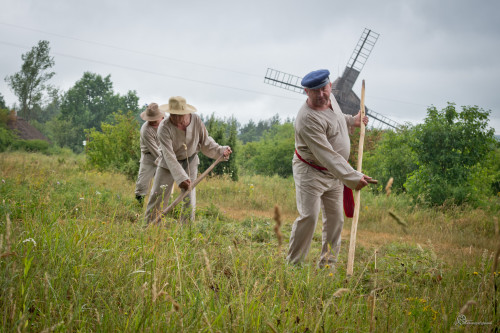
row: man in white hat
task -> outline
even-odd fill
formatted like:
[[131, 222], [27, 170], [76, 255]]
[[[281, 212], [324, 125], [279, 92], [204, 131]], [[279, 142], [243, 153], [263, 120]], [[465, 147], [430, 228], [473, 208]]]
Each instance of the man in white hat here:
[[[169, 103], [159, 106], [160, 110], [167, 112], [171, 115], [161, 122], [158, 129], [158, 137], [161, 154], [156, 161], [157, 168], [145, 215], [146, 224], [154, 221], [167, 206], [174, 180], [183, 191], [188, 189], [197, 177], [199, 160], [197, 153], [201, 152], [209, 158], [216, 159], [223, 154], [227, 160], [232, 152], [230, 146], [220, 146], [209, 135], [200, 117], [193, 113], [197, 111], [195, 107], [186, 103], [186, 99], [179, 96], [169, 98]], [[188, 217], [193, 221], [195, 216], [196, 198], [195, 190], [194, 188], [184, 200], [185, 204], [183, 218]]]
[[[304, 88], [308, 98], [299, 111], [295, 123], [295, 155], [293, 159], [293, 174], [295, 183], [297, 208], [299, 215], [293, 224], [291, 233], [287, 260], [291, 263], [298, 263], [304, 260], [308, 253], [318, 218], [319, 212], [321, 207], [323, 224], [322, 237], [322, 247], [318, 267], [324, 267], [329, 265], [333, 271], [340, 248], [341, 234], [344, 220], [343, 209], [343, 198], [344, 184], [349, 188], [359, 190], [368, 184], [369, 177], [353, 169], [347, 162], [350, 151], [350, 139], [348, 133], [348, 127], [359, 127], [361, 123], [360, 114], [355, 117], [343, 114], [333, 94], [328, 70], [317, 70], [306, 75], [301, 83]], [[369, 118], [365, 117], [361, 120], [366, 124]]]
[[140, 132], [140, 143], [141, 153], [140, 166], [135, 191], [135, 195], [138, 202], [142, 205], [143, 200], [147, 193], [149, 185], [155, 174], [156, 168], [155, 160], [160, 156], [159, 145], [157, 138], [157, 130], [164, 117], [164, 112], [160, 111], [157, 103], [152, 103], [147, 106], [145, 111], [140, 114], [140, 116], [145, 122], [142, 126]]

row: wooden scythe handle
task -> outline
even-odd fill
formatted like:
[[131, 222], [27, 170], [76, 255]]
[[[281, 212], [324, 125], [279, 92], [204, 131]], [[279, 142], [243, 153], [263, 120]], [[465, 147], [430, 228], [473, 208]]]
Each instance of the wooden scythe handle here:
[[[354, 260], [356, 241], [357, 226], [359, 217], [360, 207], [360, 191], [355, 191], [355, 209], [351, 228], [350, 241], [349, 247], [347, 269], [346, 273], [349, 277], [353, 274]], [[361, 172], [362, 166], [363, 150], [364, 144], [365, 130], [365, 126], [363, 122], [363, 119], [365, 115], [365, 108], [364, 104], [365, 94], [365, 82], [363, 79], [362, 84], [362, 88], [360, 105], [361, 109], [361, 119], [359, 145], [358, 153], [357, 170], [359, 172]]]
[[218, 159], [213, 162], [211, 166], [206, 169], [193, 183], [189, 188], [188, 190], [182, 192], [168, 207], [164, 209], [160, 215], [155, 219], [153, 223], [155, 224], [159, 224], [161, 220], [162, 216], [166, 215], [169, 212], [191, 192], [197, 185], [204, 178], [211, 172], [216, 165], [224, 159], [224, 154], [222, 154]]

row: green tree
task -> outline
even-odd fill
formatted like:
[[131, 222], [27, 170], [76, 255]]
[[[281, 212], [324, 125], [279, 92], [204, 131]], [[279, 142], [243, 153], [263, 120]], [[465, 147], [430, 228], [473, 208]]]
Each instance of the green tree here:
[[277, 174], [283, 177], [287, 177], [292, 175], [292, 161], [294, 150], [294, 127], [292, 123], [275, 124], [269, 130], [264, 133], [262, 139], [256, 142], [249, 142], [242, 147], [239, 161], [243, 168], [258, 174], [269, 175]]
[[54, 72], [48, 70], [54, 66], [54, 60], [49, 54], [50, 50], [49, 41], [42, 40], [27, 53], [22, 55], [23, 64], [21, 70], [13, 75], [5, 77], [5, 80], [19, 99], [21, 109], [18, 115], [29, 121], [34, 118], [34, 109], [41, 103], [44, 91], [47, 87], [45, 83], [54, 76]]
[[[382, 133], [381, 139], [376, 142], [373, 149], [365, 148], [363, 162], [363, 172], [379, 181], [379, 190], [383, 190], [385, 185], [391, 177], [393, 178], [392, 191], [396, 193], [400, 193], [405, 191], [404, 185], [408, 176], [418, 169], [417, 160], [417, 156], [411, 146], [413, 141], [415, 140], [413, 127], [408, 125], [400, 128], [396, 131], [389, 130]], [[351, 165], [357, 165], [352, 162]]]
[[66, 121], [71, 125], [72, 129], [75, 133], [66, 138], [61, 138], [63, 142], [57, 141], [60, 146], [62, 142], [68, 143], [69, 148], [76, 152], [82, 151], [82, 141], [85, 140], [84, 129], [97, 128], [95, 129], [100, 130], [102, 122], [111, 121], [111, 115], [120, 110], [124, 112], [131, 111], [136, 114], [139, 111], [138, 98], [135, 91], [129, 91], [126, 95], [122, 96], [114, 93], [112, 83], [109, 75], [103, 78], [101, 75], [85, 72], [82, 78], [71, 88], [64, 94], [61, 104], [59, 120]]
[[135, 119], [134, 113], [130, 112], [126, 114], [117, 112], [112, 115], [110, 122], [105, 122], [101, 124], [102, 132], [94, 128], [85, 130], [85, 132], [89, 140], [86, 147], [87, 162], [89, 166], [102, 170], [109, 170], [118, 171], [128, 176], [131, 180], [135, 180], [139, 169], [140, 153], [140, 133], [139, 124]]
[[412, 143], [412, 147], [417, 156], [419, 168], [409, 178], [405, 185], [415, 200], [434, 205], [441, 205], [446, 202], [460, 204], [466, 201], [474, 202], [474, 187], [470, 180], [474, 169], [495, 147], [494, 133], [492, 128], [488, 128], [488, 117], [491, 111], [485, 111], [475, 106], [463, 106], [461, 112], [457, 111], [454, 103], [449, 103], [447, 107], [440, 111], [433, 107], [428, 108], [427, 116], [424, 123], [415, 127], [415, 139]]
[[4, 108], [0, 108], [0, 152], [4, 151], [16, 140], [16, 136], [14, 135], [12, 131], [7, 128], [7, 122], [10, 114], [9, 110], [8, 110]]
[[4, 97], [0, 92], [0, 109], [7, 109], [6, 103], [5, 102]]
[[[218, 175], [228, 174], [234, 180], [238, 180], [239, 174], [239, 170], [236, 158], [238, 154], [237, 133], [238, 123], [234, 117], [233, 117], [228, 120], [216, 118], [213, 113], [208, 119], [204, 121], [205, 125], [210, 136], [219, 144], [223, 146], [230, 146], [233, 152], [229, 160], [226, 162], [219, 163], [211, 173]], [[213, 162], [213, 160], [199, 153], [200, 162], [199, 169], [202, 172], [208, 168]]]

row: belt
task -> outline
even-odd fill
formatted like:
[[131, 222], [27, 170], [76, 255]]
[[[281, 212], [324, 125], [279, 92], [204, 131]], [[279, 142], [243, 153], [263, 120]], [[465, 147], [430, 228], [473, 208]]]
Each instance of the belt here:
[[314, 168], [320, 171], [327, 170], [328, 170], [327, 168], [319, 166], [313, 163], [307, 161], [301, 157], [296, 149], [295, 148], [295, 153], [299, 159], [300, 160], [305, 163]]
[[[343, 185], [343, 204], [344, 212], [347, 217], [351, 218], [353, 217], [355, 204], [353, 195], [352, 190], [345, 185]], [[327, 168], [319, 166], [313, 163], [307, 161], [300, 156], [296, 149], [295, 148], [295, 153], [299, 159], [300, 160], [310, 166], [318, 170], [323, 173], [323, 170], [328, 170]]]
[[197, 153], [194, 153], [194, 154], [187, 158], [182, 160], [178, 160], [178, 162], [183, 166], [184, 170], [190, 162], [193, 160], [196, 155], [197, 157]]

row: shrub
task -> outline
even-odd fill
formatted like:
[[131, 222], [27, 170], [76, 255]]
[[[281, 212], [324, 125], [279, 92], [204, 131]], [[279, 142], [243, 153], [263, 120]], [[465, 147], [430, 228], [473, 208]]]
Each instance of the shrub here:
[[48, 148], [49, 150], [50, 145], [47, 141], [41, 140], [16, 140], [14, 141], [13, 141], [11, 146], [13, 150], [22, 150], [28, 152], [37, 152], [48, 153]]
[[113, 119], [112, 123], [101, 123], [102, 132], [95, 129], [85, 130], [86, 135], [89, 139], [86, 146], [87, 162], [89, 166], [94, 167], [100, 170], [114, 170], [125, 174], [133, 181], [136, 177], [139, 169], [140, 153], [140, 135], [139, 124], [135, 119], [131, 111], [126, 114], [118, 112], [113, 114]]
[[396, 193], [405, 191], [404, 185], [408, 176], [418, 168], [417, 163], [417, 158], [416, 153], [411, 149], [411, 144], [414, 139], [413, 127], [409, 126], [405, 126], [395, 131], [386, 131], [382, 134], [382, 138], [373, 150], [367, 150], [364, 156], [363, 163], [363, 172], [379, 181], [379, 190], [383, 190], [384, 186], [392, 176], [393, 180], [392, 190]]
[[495, 147], [493, 129], [487, 127], [488, 123], [488, 118], [490, 111], [485, 111], [475, 106], [462, 107], [462, 112], [457, 112], [453, 103], [449, 103], [447, 107], [440, 111], [433, 107], [428, 108], [428, 114], [424, 123], [415, 127], [415, 139], [410, 143], [417, 157], [419, 168], [409, 178], [405, 185], [409, 193], [416, 201], [434, 205], [441, 205], [445, 203], [461, 204], [466, 201], [472, 202], [476, 200], [474, 185], [472, 181], [472, 170], [481, 170], [480, 164], [484, 159]]

